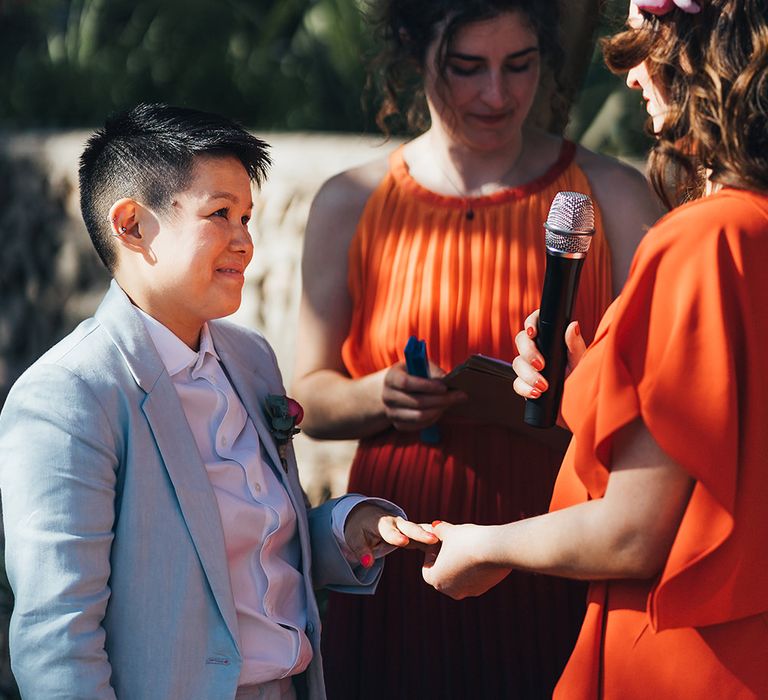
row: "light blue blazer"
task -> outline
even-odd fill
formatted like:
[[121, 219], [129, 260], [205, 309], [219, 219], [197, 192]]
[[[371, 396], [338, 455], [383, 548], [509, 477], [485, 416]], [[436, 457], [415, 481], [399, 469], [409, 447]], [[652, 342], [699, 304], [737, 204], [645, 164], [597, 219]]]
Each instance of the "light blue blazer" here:
[[[96, 313], [36, 362], [13, 387], [0, 417], [0, 483], [6, 540], [6, 569], [16, 597], [10, 636], [12, 667], [23, 697], [30, 700], [230, 700], [235, 696], [241, 664], [236, 617], [217, 502], [176, 392], [137, 311], [114, 281]], [[331, 532], [331, 503], [308, 510], [291, 449], [285, 474], [262, 412], [267, 393], [285, 393], [274, 353], [261, 335], [222, 320], [209, 323], [217, 353], [259, 434], [265, 459], [284, 484], [296, 509], [308, 606], [306, 630], [314, 649], [314, 659], [303, 677], [312, 700], [325, 698], [320, 655], [320, 621], [312, 587], [326, 586], [351, 592], [373, 592], [381, 568], [362, 586], [342, 554]]]

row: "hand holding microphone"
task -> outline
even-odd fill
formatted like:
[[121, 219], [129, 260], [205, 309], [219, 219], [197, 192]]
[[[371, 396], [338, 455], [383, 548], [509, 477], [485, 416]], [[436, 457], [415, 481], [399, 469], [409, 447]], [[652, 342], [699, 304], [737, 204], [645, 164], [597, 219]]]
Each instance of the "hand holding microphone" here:
[[[545, 224], [546, 270], [535, 342], [544, 363], [541, 373], [547, 384], [546, 391], [535, 398], [530, 398], [526, 403], [523, 422], [534, 427], [548, 428], [555, 424], [559, 410], [568, 356], [568, 351], [565, 342], [565, 333], [570, 321], [581, 270], [594, 233], [594, 211], [592, 201], [587, 195], [573, 192], [558, 192], [554, 199]], [[541, 391], [540, 385], [533, 384], [534, 394]], [[532, 356], [531, 363], [534, 369], [542, 369], [537, 367]]]
[[[548, 384], [539, 370], [545, 365], [545, 361], [536, 344], [539, 314], [537, 309], [525, 319], [522, 330], [515, 336], [515, 343], [518, 354], [512, 363], [517, 376], [513, 384], [513, 388], [518, 395], [526, 399], [537, 398], [548, 389]], [[586, 344], [580, 333], [579, 321], [573, 321], [566, 327], [565, 338], [567, 353], [566, 377], [577, 366], [586, 350]]]

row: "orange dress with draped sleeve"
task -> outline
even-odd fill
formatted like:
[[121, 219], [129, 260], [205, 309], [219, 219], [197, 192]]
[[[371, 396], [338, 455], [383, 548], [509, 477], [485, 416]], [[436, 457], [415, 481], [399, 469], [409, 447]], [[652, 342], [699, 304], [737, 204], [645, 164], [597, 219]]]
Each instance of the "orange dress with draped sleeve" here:
[[[403, 360], [403, 350], [410, 335], [425, 339], [430, 359], [448, 371], [475, 352], [510, 360], [517, 354], [513, 341], [525, 317], [539, 305], [546, 263], [543, 225], [556, 192], [573, 190], [591, 194], [589, 182], [574, 160], [575, 145], [565, 141], [558, 159], [545, 174], [527, 185], [468, 200], [438, 195], [422, 187], [409, 174], [401, 149], [392, 154], [389, 171], [367, 202], [349, 251], [349, 290], [354, 305], [350, 328], [342, 351], [350, 376], [362, 377]], [[422, 556], [417, 551], [390, 554], [376, 596], [331, 595], [323, 636], [328, 696], [334, 700], [512, 698], [548, 698], [573, 647], [584, 612], [586, 585], [543, 576], [514, 574], [483, 598], [454, 601], [423, 584], [420, 571]], [[417, 523], [441, 519], [454, 522], [501, 523], [546, 512], [563, 453], [562, 448], [530, 439], [500, 425], [459, 422], [445, 418], [439, 425], [442, 440], [435, 446], [420, 442], [418, 433], [390, 430], [361, 441], [351, 471], [349, 491], [392, 499]], [[591, 338], [612, 297], [610, 254], [597, 208], [597, 231], [582, 272], [575, 313], [587, 338]]]
[[590, 586], [588, 610], [576, 647], [554, 695], [561, 700], [611, 699], [636, 700], [768, 698], [768, 361], [768, 196], [726, 188], [719, 193], [676, 209], [660, 221], [640, 243], [626, 287], [601, 322], [597, 337], [566, 384], [563, 413], [574, 435], [556, 485], [552, 509], [603, 496], [610, 471], [613, 438], [624, 425], [640, 417], [664, 451], [689, 472], [696, 483], [664, 568], [654, 580], [602, 582]]

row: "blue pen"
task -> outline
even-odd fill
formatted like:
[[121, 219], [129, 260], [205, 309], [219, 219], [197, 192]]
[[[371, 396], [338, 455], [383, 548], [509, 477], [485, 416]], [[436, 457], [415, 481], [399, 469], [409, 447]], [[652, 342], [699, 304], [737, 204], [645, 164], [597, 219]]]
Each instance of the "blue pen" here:
[[[404, 352], [407, 369], [409, 374], [420, 377], [429, 378], [429, 367], [427, 359], [426, 346], [425, 341], [419, 339], [415, 336], [411, 336], [407, 342]], [[427, 444], [438, 444], [440, 441], [440, 433], [437, 425], [433, 425], [421, 430], [420, 435], [421, 441]]]

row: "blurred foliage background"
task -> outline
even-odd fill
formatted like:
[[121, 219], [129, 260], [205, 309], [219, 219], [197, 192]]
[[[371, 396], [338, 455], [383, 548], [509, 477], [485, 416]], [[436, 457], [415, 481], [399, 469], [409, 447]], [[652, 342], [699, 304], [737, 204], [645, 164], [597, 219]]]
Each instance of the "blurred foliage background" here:
[[0, 106], [0, 121], [4, 126], [23, 127], [91, 126], [102, 121], [105, 113], [144, 101], [162, 101], [221, 112], [240, 120], [255, 129], [360, 131], [368, 126], [360, 108], [360, 95], [365, 76], [361, 56], [368, 43], [358, 4], [351, 0], [5, 0], [0, 16], [0, 83], [6, 86], [6, 98]]
[[[375, 41], [363, 18], [364, 0], [0, 0], [0, 85], [4, 85], [0, 109], [0, 127], [10, 129], [88, 127], [101, 123], [106, 113], [144, 101], [162, 101], [226, 113], [256, 130], [376, 132], [371, 109], [361, 109], [366, 60], [375, 50]], [[637, 98], [603, 68], [597, 46], [579, 99], [573, 110], [568, 134], [586, 145], [616, 155], [639, 157], [647, 150], [648, 142], [643, 134], [644, 115]], [[598, 34], [618, 28], [626, 11], [626, 0], [603, 0]]]

